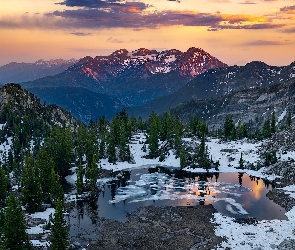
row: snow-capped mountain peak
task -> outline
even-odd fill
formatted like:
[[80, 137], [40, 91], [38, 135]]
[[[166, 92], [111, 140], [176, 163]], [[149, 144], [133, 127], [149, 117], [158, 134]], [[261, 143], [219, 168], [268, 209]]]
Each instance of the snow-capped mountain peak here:
[[82, 65], [80, 72], [96, 80], [106, 80], [110, 77], [119, 77], [124, 72], [141, 68], [144, 72], [142, 74], [148, 73], [153, 74], [165, 74], [172, 71], [178, 72], [180, 76], [194, 77], [208, 70], [208, 69], [225, 67], [228, 66], [200, 48], [191, 47], [185, 52], [173, 49], [162, 51], [151, 50], [144, 48], [140, 48], [130, 52], [125, 49], [118, 49], [108, 56], [98, 56], [93, 59], [86, 60], [82, 63], [80, 62], [77, 64]]

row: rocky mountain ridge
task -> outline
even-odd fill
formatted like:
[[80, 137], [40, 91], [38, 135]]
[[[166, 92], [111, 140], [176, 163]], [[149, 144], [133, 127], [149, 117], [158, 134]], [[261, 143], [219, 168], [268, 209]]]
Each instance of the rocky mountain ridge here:
[[117, 77], [121, 75], [125, 71], [134, 67], [134, 68], [142, 66], [145, 73], [157, 74], [161, 73], [164, 74], [173, 71], [178, 71], [180, 75], [194, 77], [204, 72], [209, 69], [228, 66], [200, 48], [190, 47], [185, 53], [175, 49], [167, 50], [159, 52], [155, 50], [150, 50], [143, 48], [129, 52], [125, 49], [121, 49], [114, 52], [108, 56], [98, 56], [94, 58], [88, 57], [82, 59], [84, 63], [79, 63], [79, 67], [81, 64], [80, 72], [85, 74], [89, 77], [91, 77], [96, 80], [106, 80], [112, 76]]
[[0, 88], [0, 123], [2, 124], [6, 122], [7, 117], [7, 111], [14, 116], [17, 116], [21, 118], [24, 116], [24, 113], [28, 113], [33, 114], [36, 120], [43, 120], [45, 124], [50, 126], [59, 125], [65, 125], [73, 128], [82, 123], [72, 116], [70, 112], [54, 104], [52, 105], [41, 104], [40, 99], [35, 96], [31, 93], [24, 89], [22, 89], [20, 85], [11, 83], [5, 85]]
[[238, 122], [239, 118], [244, 123], [248, 124], [250, 128], [262, 127], [265, 120], [271, 117], [272, 112], [275, 112], [276, 118], [276, 122], [278, 126], [283, 126], [286, 124], [287, 114], [289, 110], [292, 114], [292, 119], [294, 119], [295, 107], [294, 103], [295, 97], [295, 77], [288, 82], [264, 87], [265, 88], [254, 88], [235, 92], [218, 98], [203, 100], [193, 99], [171, 109], [171, 113], [177, 113], [183, 121], [188, 120], [190, 115], [196, 115], [207, 122], [210, 128], [214, 128], [217, 129], [223, 126], [226, 115], [232, 115], [234, 122]]
[[287, 66], [270, 66], [262, 62], [258, 62], [254, 61], [243, 66], [232, 66], [225, 68], [220, 68], [206, 71], [206, 72], [198, 76], [174, 93], [154, 100], [139, 108], [130, 108], [128, 112], [146, 117], [153, 111], [161, 113], [168, 109], [189, 101], [193, 99], [198, 100], [215, 99], [238, 91], [255, 89], [285, 83], [295, 78], [295, 62], [294, 62]]
[[78, 62], [79, 61], [73, 58], [68, 60], [60, 59], [52, 59], [48, 61], [41, 59], [37, 61], [34, 63], [31, 64], [35, 65], [45, 65], [49, 67], [51, 67], [57, 65], [72, 65]]

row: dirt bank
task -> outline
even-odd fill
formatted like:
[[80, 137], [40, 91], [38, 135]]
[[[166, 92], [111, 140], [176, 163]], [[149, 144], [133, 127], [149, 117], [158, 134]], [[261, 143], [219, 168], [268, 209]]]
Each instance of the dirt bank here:
[[98, 240], [93, 242], [88, 246], [87, 250], [100, 249], [108, 250], [125, 249], [173, 249], [212, 249], [223, 240], [221, 238], [214, 235], [214, 224], [210, 222], [212, 215], [216, 211], [212, 205], [206, 206], [182, 207], [160, 207], [152, 206], [139, 208], [134, 212], [128, 215], [128, 221], [123, 223], [111, 220], [105, 221], [103, 226], [100, 230]]

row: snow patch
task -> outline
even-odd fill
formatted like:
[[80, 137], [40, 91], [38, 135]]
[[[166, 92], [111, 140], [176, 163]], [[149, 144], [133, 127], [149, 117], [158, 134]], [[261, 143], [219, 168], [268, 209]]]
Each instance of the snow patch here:
[[222, 242], [220, 246], [216, 249], [227, 249], [225, 248], [242, 250], [259, 249], [278, 249], [276, 248], [284, 239], [295, 239], [295, 235], [292, 233], [295, 228], [295, 208], [286, 213], [288, 220], [265, 220], [259, 221], [254, 224], [241, 224], [234, 221], [234, 219], [220, 214], [215, 212], [213, 222], [219, 225], [215, 228], [215, 234], [220, 237], [224, 237], [228, 240]]
[[286, 116], [287, 112], [287, 110], [284, 110], [280, 116], [279, 116], [277, 121], [276, 124], [276, 125], [281, 121], [282, 121], [285, 116]]

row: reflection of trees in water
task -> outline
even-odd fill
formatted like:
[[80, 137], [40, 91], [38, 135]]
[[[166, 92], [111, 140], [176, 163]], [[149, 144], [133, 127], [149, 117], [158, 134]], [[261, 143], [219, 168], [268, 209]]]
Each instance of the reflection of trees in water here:
[[256, 182], [257, 186], [259, 184], [259, 180], [262, 180], [265, 187], [268, 188], [269, 188], [270, 185], [272, 189], [275, 188], [275, 183], [273, 181], [269, 181], [269, 180], [258, 177], [252, 176], [250, 175], [249, 177], [251, 181], [252, 181]]
[[115, 177], [118, 179], [116, 180], [115, 180], [117, 187], [125, 187], [130, 179], [131, 175], [131, 171], [117, 171], [112, 173], [111, 177]]
[[215, 173], [215, 181], [218, 182], [219, 174], [220, 173]]
[[212, 181], [214, 177], [216, 182], [217, 182], [219, 177], [219, 172], [215, 172], [197, 173], [190, 172], [183, 170], [179, 169], [167, 168], [160, 166], [159, 166], [155, 168], [149, 168], [148, 171], [150, 174], [158, 172], [159, 173], [164, 173], [170, 176], [172, 176], [178, 179], [187, 179], [195, 181], [200, 180], [208, 181], [210, 178], [210, 181]]
[[84, 210], [85, 202], [83, 201], [77, 200], [76, 204], [77, 214], [78, 223], [80, 224], [80, 221], [83, 220], [84, 216]]
[[219, 173], [217, 172], [195, 173], [189, 172], [182, 170], [175, 170], [175, 177], [181, 179], [199, 180], [208, 181], [208, 180], [212, 181], [215, 177], [215, 181], [217, 181], [219, 177]]
[[177, 170], [170, 168], [159, 166], [158, 166], [154, 168], [149, 168], [148, 171], [149, 174], [155, 173], [159, 172], [157, 173], [162, 173], [166, 174], [170, 176], [174, 176], [177, 177], [176, 174]]
[[[89, 206], [87, 206], [87, 214], [90, 219], [91, 219], [92, 224], [97, 225], [98, 222], [100, 222], [98, 215], [98, 207], [97, 202], [90, 202]], [[99, 224], [100, 226], [100, 223]]]
[[130, 180], [131, 176], [131, 171], [117, 171], [112, 173], [111, 177], [116, 178], [114, 177], [118, 178], [109, 182], [109, 183], [111, 194], [112, 199], [114, 199], [116, 194], [116, 190], [120, 187], [124, 187], [128, 185], [128, 181]]
[[110, 189], [111, 193], [111, 195], [112, 201], [115, 197], [117, 188], [118, 188], [117, 182], [119, 181], [116, 180], [112, 180], [110, 184], [111, 184], [110, 187], [111, 191]]
[[275, 183], [272, 181], [270, 181], [266, 179], [262, 179], [265, 186], [265, 187], [269, 188], [270, 185], [273, 190], [275, 187]]
[[242, 186], [242, 180], [244, 173], [239, 172], [238, 174], [238, 178], [240, 186]]
[[97, 202], [90, 202], [79, 200], [76, 203], [77, 215], [76, 217], [78, 221], [79, 226], [80, 224], [84, 218], [84, 216], [88, 216], [86, 217], [90, 218], [91, 222], [92, 225], [101, 226], [101, 225], [98, 214], [98, 207]]

